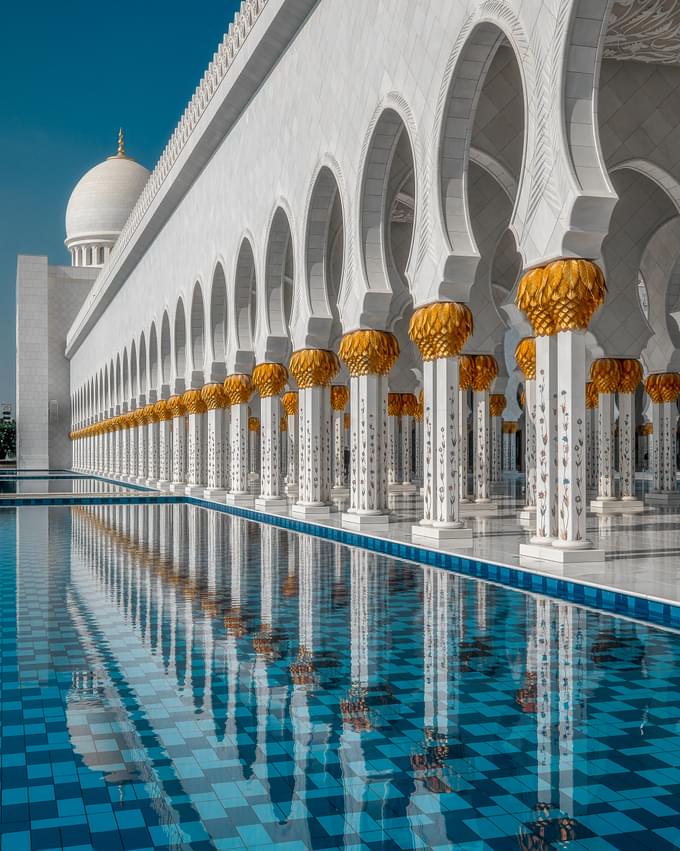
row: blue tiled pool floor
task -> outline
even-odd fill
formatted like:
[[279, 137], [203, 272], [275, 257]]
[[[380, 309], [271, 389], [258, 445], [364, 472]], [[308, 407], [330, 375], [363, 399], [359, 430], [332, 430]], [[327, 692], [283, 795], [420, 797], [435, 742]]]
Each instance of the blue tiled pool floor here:
[[282, 848], [665, 849], [680, 845], [680, 636], [547, 597], [527, 594], [186, 504], [8, 508], [0, 510], [1, 810], [2, 849]]

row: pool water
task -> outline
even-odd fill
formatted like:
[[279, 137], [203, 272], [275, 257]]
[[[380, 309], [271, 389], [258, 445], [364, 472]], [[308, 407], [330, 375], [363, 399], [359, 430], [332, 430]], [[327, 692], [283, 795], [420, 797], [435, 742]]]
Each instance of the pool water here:
[[131, 489], [140, 490], [136, 485], [121, 485], [100, 479], [81, 476], [14, 476], [2, 475], [0, 479], [0, 494], [81, 494], [105, 493], [109, 494], [123, 493]]
[[661, 849], [680, 847], [680, 639], [676, 634], [592, 611], [191, 506], [178, 504], [0, 508], [1, 792], [2, 849], [274, 848]]

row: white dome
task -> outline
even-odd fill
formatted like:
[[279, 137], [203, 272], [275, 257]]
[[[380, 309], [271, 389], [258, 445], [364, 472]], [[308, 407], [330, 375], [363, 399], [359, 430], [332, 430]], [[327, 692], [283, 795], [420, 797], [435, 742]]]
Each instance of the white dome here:
[[106, 241], [115, 242], [135, 204], [149, 176], [148, 170], [134, 160], [121, 154], [107, 159], [87, 172], [77, 184], [70, 197], [66, 213], [66, 246], [75, 242]]

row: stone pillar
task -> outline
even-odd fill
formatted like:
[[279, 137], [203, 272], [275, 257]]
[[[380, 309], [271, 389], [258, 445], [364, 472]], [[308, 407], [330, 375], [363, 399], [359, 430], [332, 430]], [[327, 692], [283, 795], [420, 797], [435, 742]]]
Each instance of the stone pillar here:
[[148, 420], [146, 407], [138, 409], [136, 413], [137, 421], [137, 472], [136, 481], [140, 484], [146, 484], [148, 476], [148, 449], [147, 430]]
[[597, 409], [599, 400], [597, 389], [593, 381], [589, 381], [586, 385], [585, 397], [586, 401], [586, 481], [588, 489], [597, 489], [598, 477], [598, 414]]
[[254, 391], [250, 376], [243, 374], [234, 374], [227, 377], [224, 382], [224, 387], [227, 403], [230, 407], [230, 468], [231, 476], [230, 487], [227, 497], [227, 502], [236, 505], [248, 505], [252, 503], [253, 497], [248, 491], [248, 404]]
[[398, 342], [393, 334], [376, 330], [360, 330], [345, 335], [341, 341], [339, 353], [350, 374], [351, 464], [349, 510], [342, 515], [343, 525], [359, 528], [388, 528], [387, 484], [388, 466], [388, 375], [399, 354]]
[[337, 492], [346, 492], [344, 453], [345, 449], [345, 433], [344, 422], [345, 416], [344, 412], [349, 400], [349, 388], [345, 385], [332, 385], [331, 390], [332, 423], [333, 443], [333, 490]]
[[635, 498], [634, 486], [635, 464], [635, 434], [634, 395], [642, 376], [642, 368], [640, 362], [634, 359], [620, 359], [620, 377], [618, 389], [619, 411], [619, 464], [621, 511], [627, 513], [643, 511], [643, 502]]
[[415, 417], [418, 411], [418, 402], [414, 394], [404, 393], [401, 397], [401, 456], [402, 486], [405, 491], [410, 491], [414, 489], [412, 481], [412, 445], [413, 423]]
[[599, 395], [598, 402], [598, 469], [599, 473], [597, 498], [591, 502], [591, 510], [599, 512], [613, 511], [617, 508], [616, 504], [614, 458], [614, 395], [618, 388], [620, 379], [620, 362], [613, 358], [603, 358], [594, 361], [591, 368], [591, 378]]
[[261, 433], [260, 440], [261, 455], [260, 466], [260, 478], [261, 484], [260, 495], [254, 503], [259, 510], [281, 510], [287, 507], [287, 501], [282, 492], [280, 468], [281, 436], [281, 405], [279, 397], [285, 386], [288, 379], [287, 369], [279, 363], [263, 363], [256, 366], [251, 380], [260, 394]]
[[259, 478], [260, 457], [259, 452], [260, 419], [251, 415], [248, 419], [248, 461], [249, 479], [255, 479]]
[[155, 408], [155, 404], [150, 404], [145, 408], [147, 425], [147, 479], [146, 484], [156, 488], [159, 478], [159, 420]]
[[490, 483], [492, 452], [492, 440], [490, 424], [490, 412], [489, 389], [498, 372], [498, 366], [494, 357], [490, 355], [474, 355], [473, 395], [474, 487], [474, 501], [476, 505], [488, 508], [496, 507], [490, 500]]
[[169, 489], [177, 493], [184, 493], [186, 486], [186, 423], [185, 418], [186, 408], [181, 396], [173, 395], [166, 401], [172, 417], [172, 482]]
[[518, 431], [518, 423], [515, 421], [505, 421], [502, 423], [503, 445], [503, 471], [513, 474], [517, 472], [516, 435]]
[[458, 421], [459, 433], [459, 493], [460, 503], [465, 504], [469, 503], [472, 497], [469, 480], [469, 418], [470, 412], [469, 395], [474, 377], [474, 355], [460, 355], [459, 360], [459, 417]]
[[515, 359], [524, 376], [525, 440], [524, 444], [525, 456], [524, 462], [526, 499], [525, 505], [520, 514], [519, 518], [521, 522], [527, 525], [535, 524], [536, 502], [536, 452], [537, 448], [536, 439], [536, 340], [532, 337], [526, 337], [519, 341], [515, 350]]
[[497, 484], [502, 481], [502, 415], [507, 403], [504, 395], [495, 393], [489, 396], [490, 423], [491, 439], [491, 470], [490, 479], [492, 483]]
[[[537, 401], [537, 533], [530, 544], [520, 544], [520, 557], [537, 558], [560, 562], [602, 562], [604, 551], [594, 549], [586, 537], [585, 430], [585, 390], [586, 378], [585, 334], [594, 310], [603, 303], [606, 289], [601, 269], [588, 260], [569, 259], [555, 261], [525, 274], [519, 283], [517, 302], [529, 319], [538, 338], [536, 343]], [[552, 415], [556, 422], [556, 432], [552, 427]]]
[[161, 490], [168, 490], [172, 479], [172, 445], [171, 428], [172, 414], [166, 400], [158, 400], [154, 406], [154, 411], [158, 421], [158, 478], [157, 487]]
[[280, 418], [280, 422], [279, 426], [280, 430], [280, 480], [282, 484], [282, 489], [285, 494], [285, 487], [288, 465], [288, 437], [287, 433], [288, 429], [288, 424], [287, 417], [284, 413]]
[[396, 487], [400, 481], [399, 468], [399, 458], [398, 454], [400, 438], [401, 395], [398, 393], [388, 393], [387, 406], [387, 479], [388, 489]]
[[459, 352], [472, 331], [472, 314], [466, 305], [454, 302], [440, 302], [417, 309], [412, 316], [409, 328], [409, 337], [418, 347], [423, 360], [424, 482], [424, 515], [420, 523], [412, 527], [412, 536], [437, 543], [454, 539], [458, 546], [472, 546], [472, 534], [461, 521], [459, 511], [459, 392]]
[[131, 414], [125, 413], [121, 418], [122, 427], [121, 446], [120, 480], [126, 481], [128, 477], [130, 468], [129, 465], [130, 441], [130, 437], [133, 419]]
[[138, 474], [139, 431], [139, 408], [130, 414], [130, 419], [131, 425], [129, 437], [128, 480], [132, 482], [136, 481]]
[[650, 436], [653, 477], [653, 489], [645, 495], [645, 501], [653, 505], [676, 507], [680, 504], [680, 495], [677, 490], [676, 474], [677, 470], [676, 453], [677, 436], [676, 432], [678, 416], [677, 401], [680, 390], [680, 373], [669, 372], [650, 374], [645, 381], [645, 388], [652, 401], [652, 432]]
[[205, 488], [206, 474], [205, 452], [206, 440], [206, 419], [207, 407], [201, 396], [201, 390], [191, 389], [183, 393], [182, 400], [187, 412], [187, 482], [185, 491], [188, 496], [202, 496]]
[[423, 440], [423, 429], [424, 407], [422, 399], [423, 393], [421, 390], [417, 411], [415, 415], [415, 478], [416, 482], [419, 487], [423, 487], [423, 461], [424, 457]]
[[298, 386], [299, 419], [298, 436], [298, 498], [292, 509], [292, 513], [303, 517], [330, 514], [331, 462], [330, 383], [339, 370], [338, 359], [334, 352], [318, 349], [302, 349], [293, 353], [289, 366]]
[[206, 487], [202, 495], [207, 499], [223, 501], [226, 497], [226, 483], [225, 466], [226, 444], [225, 409], [227, 402], [222, 384], [210, 383], [203, 386], [201, 390], [201, 397], [207, 409], [207, 456]]
[[282, 402], [287, 420], [287, 456], [286, 493], [291, 496], [297, 495], [298, 487], [298, 396], [296, 391], [289, 391], [282, 396]]

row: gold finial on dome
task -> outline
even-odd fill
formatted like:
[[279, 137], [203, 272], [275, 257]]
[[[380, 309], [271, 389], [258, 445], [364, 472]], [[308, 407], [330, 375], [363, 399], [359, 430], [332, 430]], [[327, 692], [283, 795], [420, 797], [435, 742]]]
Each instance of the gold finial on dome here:
[[126, 158], [125, 148], [124, 133], [122, 128], [123, 127], [119, 128], [118, 139], [117, 157], [122, 158]]

